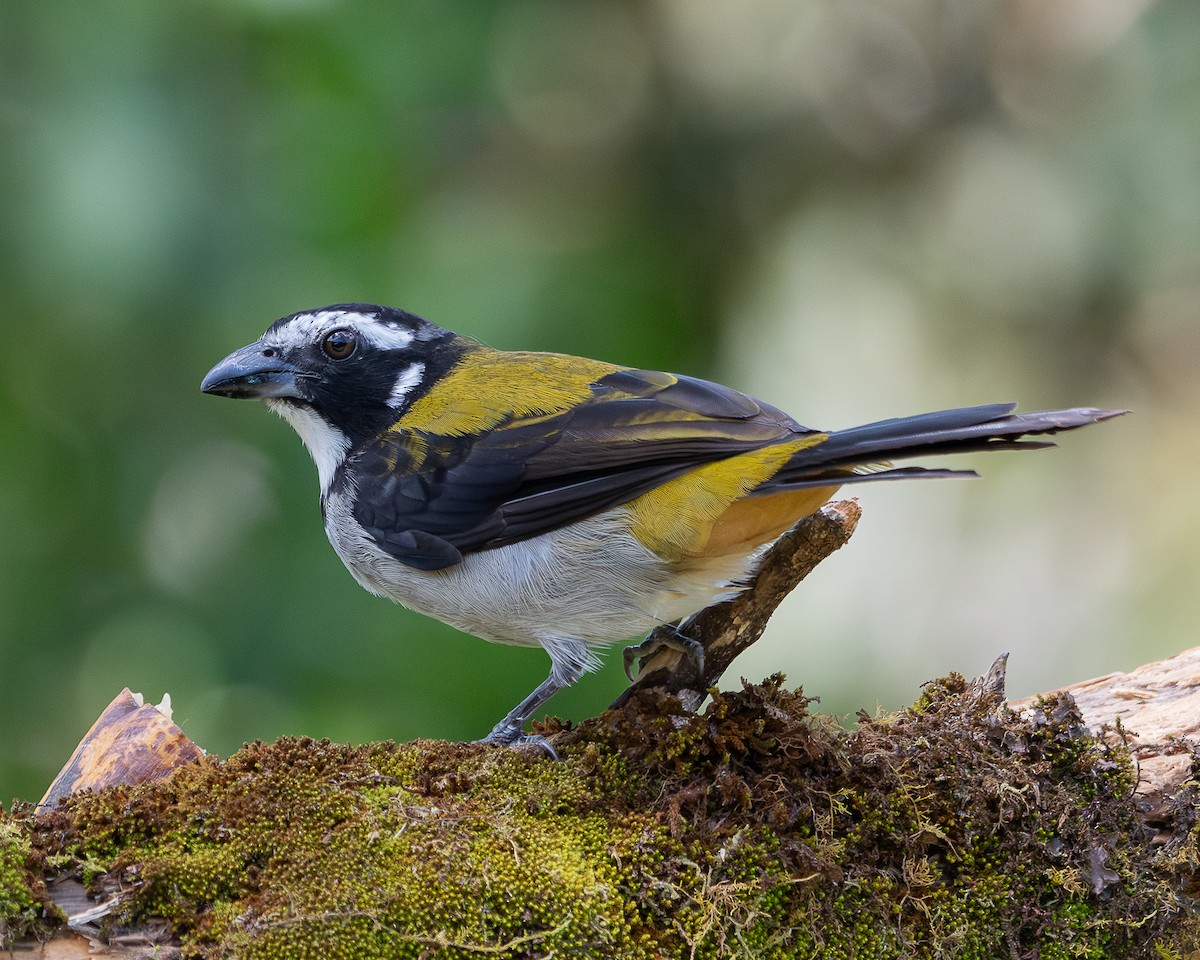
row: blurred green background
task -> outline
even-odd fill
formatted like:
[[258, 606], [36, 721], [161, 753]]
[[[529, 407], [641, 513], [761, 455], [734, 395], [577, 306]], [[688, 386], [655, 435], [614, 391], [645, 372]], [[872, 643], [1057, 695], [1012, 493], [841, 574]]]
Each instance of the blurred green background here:
[[[100, 710], [122, 686], [175, 698], [176, 718], [201, 746], [225, 755], [245, 740], [300, 733], [344, 740], [479, 737], [546, 673], [545, 655], [468, 638], [363, 593], [340, 565], [321, 533], [314, 468], [294, 433], [259, 406], [203, 397], [197, 387], [208, 366], [288, 312], [348, 300], [394, 303], [500, 347], [549, 349], [720, 378], [823, 428], [980, 401], [1133, 407], [1136, 415], [1074, 435], [1048, 454], [970, 457], [986, 480], [859, 487], [866, 514], [858, 536], [791, 597], [769, 633], [733, 670], [755, 679], [781, 668], [836, 714], [911, 702], [921, 681], [953, 669], [980, 673], [999, 651], [1011, 650], [1010, 689], [1016, 696], [1153, 659], [1194, 644], [1200, 611], [1200, 112], [1200, 3], [1139, 0], [718, 0], [350, 3], [331, 0], [205, 0], [42, 3], [12, 0], [0, 7], [0, 290], [8, 347], [0, 352], [0, 796], [37, 798]], [[617, 655], [552, 706], [574, 719], [598, 712], [624, 685]]]

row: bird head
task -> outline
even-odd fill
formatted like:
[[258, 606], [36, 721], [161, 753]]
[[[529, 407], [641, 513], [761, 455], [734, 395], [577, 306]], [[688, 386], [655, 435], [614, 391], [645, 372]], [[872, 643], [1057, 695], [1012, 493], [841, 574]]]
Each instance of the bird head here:
[[228, 397], [260, 399], [295, 427], [318, 465], [323, 490], [350, 448], [386, 430], [460, 355], [462, 339], [418, 316], [394, 308], [363, 304], [343, 304], [298, 313], [276, 320], [258, 340], [230, 354], [210, 370], [201, 383], [202, 392]]

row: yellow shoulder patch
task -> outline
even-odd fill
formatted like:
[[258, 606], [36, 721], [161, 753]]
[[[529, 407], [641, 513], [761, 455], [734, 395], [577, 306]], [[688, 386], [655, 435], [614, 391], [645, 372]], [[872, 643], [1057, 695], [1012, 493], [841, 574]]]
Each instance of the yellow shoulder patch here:
[[483, 348], [467, 352], [455, 367], [416, 402], [392, 431], [419, 430], [446, 436], [467, 436], [481, 433], [509, 419], [525, 419], [558, 414], [588, 399], [595, 381], [622, 368], [612, 364], [560, 354], [529, 352], [509, 352]]

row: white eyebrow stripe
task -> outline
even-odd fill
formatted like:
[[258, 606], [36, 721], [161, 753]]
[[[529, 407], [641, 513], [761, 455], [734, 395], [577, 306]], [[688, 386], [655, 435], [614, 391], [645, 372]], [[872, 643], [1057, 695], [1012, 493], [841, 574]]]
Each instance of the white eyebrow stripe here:
[[380, 321], [373, 316], [356, 311], [334, 310], [303, 314], [294, 317], [276, 331], [273, 338], [278, 342], [301, 344], [314, 342], [327, 333], [341, 327], [351, 328], [378, 349], [392, 350], [403, 349], [411, 344], [415, 338], [414, 332], [403, 327]]
[[360, 318], [361, 322], [354, 324], [355, 328], [378, 348], [392, 350], [402, 349], [410, 345], [414, 339], [414, 333], [410, 330], [360, 315], [354, 315]]
[[314, 340], [321, 326], [319, 318], [314, 315], [302, 315], [293, 318], [269, 334], [271, 340], [278, 343], [289, 343], [302, 344]]
[[421, 382], [425, 369], [425, 364], [418, 362], [409, 366], [397, 377], [387, 401], [388, 405], [398, 409], [402, 407], [408, 394]]

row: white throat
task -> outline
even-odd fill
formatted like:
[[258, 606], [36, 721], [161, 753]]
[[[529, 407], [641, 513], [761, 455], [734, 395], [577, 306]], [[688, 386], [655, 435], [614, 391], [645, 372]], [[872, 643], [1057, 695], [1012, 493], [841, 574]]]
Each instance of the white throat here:
[[277, 399], [264, 399], [267, 406], [290, 424], [301, 438], [316, 465], [322, 497], [328, 492], [335, 472], [345, 460], [350, 444], [349, 439], [309, 407]]

